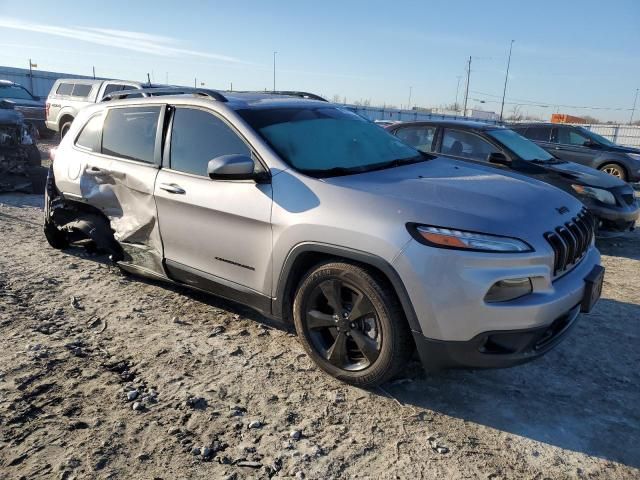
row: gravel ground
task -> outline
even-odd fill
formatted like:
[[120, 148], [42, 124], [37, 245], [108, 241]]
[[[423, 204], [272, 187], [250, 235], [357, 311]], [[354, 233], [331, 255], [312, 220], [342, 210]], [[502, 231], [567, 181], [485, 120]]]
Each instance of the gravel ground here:
[[0, 478], [132, 478], [149, 479], [200, 478], [477, 478], [488, 479], [599, 478], [640, 478], [640, 370], [640, 232], [599, 242], [607, 272], [602, 300], [592, 314], [583, 316], [569, 337], [557, 348], [534, 363], [505, 370], [473, 371], [460, 370], [425, 376], [417, 362], [410, 364], [404, 376], [376, 390], [351, 388], [327, 376], [312, 364], [290, 330], [244, 307], [184, 289], [124, 275], [105, 259], [77, 247], [59, 252], [48, 247], [40, 230], [42, 199], [36, 195], [0, 194]]

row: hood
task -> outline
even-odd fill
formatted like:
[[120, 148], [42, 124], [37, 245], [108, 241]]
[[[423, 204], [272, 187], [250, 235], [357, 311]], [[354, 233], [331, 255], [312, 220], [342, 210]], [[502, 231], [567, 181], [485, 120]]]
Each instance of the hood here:
[[18, 99], [8, 98], [6, 101], [14, 104], [15, 108], [19, 110], [20, 106], [21, 107], [45, 108], [45, 102], [41, 100]]
[[395, 222], [400, 215], [403, 222], [413, 222], [524, 238], [528, 236], [539, 238], [541, 234], [567, 221], [581, 210], [582, 204], [572, 196], [548, 184], [514, 173], [442, 157], [421, 163], [355, 175], [329, 178], [324, 181], [333, 185], [360, 191], [369, 196], [353, 207], [378, 214], [393, 215]]
[[[520, 171], [524, 174], [531, 174], [543, 181], [548, 181], [557, 186], [564, 188], [563, 182], [570, 189], [572, 184], [577, 184], [606, 189], [621, 187], [625, 186], [625, 182], [617, 178], [600, 171], [587, 166], [571, 162], [561, 161], [551, 161], [543, 163], [532, 163], [530, 168], [522, 164], [528, 164], [532, 162], [520, 161], [511, 166], [516, 171]], [[536, 175], [536, 173], [544, 173], [541, 175]]]
[[609, 151], [613, 151], [623, 153], [631, 153], [640, 154], [640, 148], [626, 146], [616, 145], [612, 147], [605, 147], [605, 150]]

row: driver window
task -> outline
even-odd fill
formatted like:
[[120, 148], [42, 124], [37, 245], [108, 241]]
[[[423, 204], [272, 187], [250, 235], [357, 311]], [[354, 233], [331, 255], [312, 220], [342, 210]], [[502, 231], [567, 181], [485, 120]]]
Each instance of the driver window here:
[[582, 146], [589, 140], [586, 136], [571, 128], [558, 127], [558, 143], [563, 144], [569, 145]]
[[429, 153], [433, 151], [432, 147], [433, 141], [435, 135], [436, 127], [423, 126], [421, 127], [409, 127], [401, 128], [396, 131], [395, 135], [404, 142], [422, 152]]
[[203, 176], [207, 176], [207, 166], [209, 161], [219, 156], [233, 154], [251, 155], [250, 149], [238, 135], [220, 119], [212, 114], [202, 110], [189, 108], [176, 108], [173, 119], [173, 126], [171, 135], [170, 156], [171, 169], [179, 171]]
[[466, 158], [481, 161], [486, 161], [489, 154], [500, 152], [497, 148], [477, 135], [471, 133], [455, 130], [446, 129], [444, 132], [441, 151], [442, 154]]

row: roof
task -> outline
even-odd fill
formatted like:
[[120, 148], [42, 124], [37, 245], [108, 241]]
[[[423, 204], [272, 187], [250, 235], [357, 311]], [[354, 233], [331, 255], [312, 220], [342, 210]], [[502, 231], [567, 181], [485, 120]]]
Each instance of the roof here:
[[390, 129], [408, 126], [420, 126], [431, 125], [455, 127], [463, 127], [468, 129], [481, 130], [485, 130], [505, 127], [503, 125], [473, 120], [445, 120], [435, 119], [433, 120], [426, 120], [410, 122], [404, 122], [393, 125]]

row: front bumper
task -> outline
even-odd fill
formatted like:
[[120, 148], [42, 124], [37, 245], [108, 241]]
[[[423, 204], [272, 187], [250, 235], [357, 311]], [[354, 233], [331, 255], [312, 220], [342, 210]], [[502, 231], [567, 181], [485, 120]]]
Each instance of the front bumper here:
[[636, 223], [640, 215], [640, 207], [637, 204], [633, 205], [626, 205], [622, 208], [618, 207], [603, 207], [596, 205], [586, 205], [591, 213], [596, 217], [599, 222], [598, 230], [605, 231], [609, 231], [620, 232], [634, 229]]
[[429, 371], [435, 371], [446, 368], [506, 368], [530, 361], [544, 354], [556, 346], [572, 328], [576, 322], [580, 311], [580, 305], [576, 305], [570, 310], [553, 321], [549, 325], [528, 329], [484, 332], [467, 341], [445, 341], [431, 339], [414, 331], [414, 339], [419, 356], [425, 369]]

